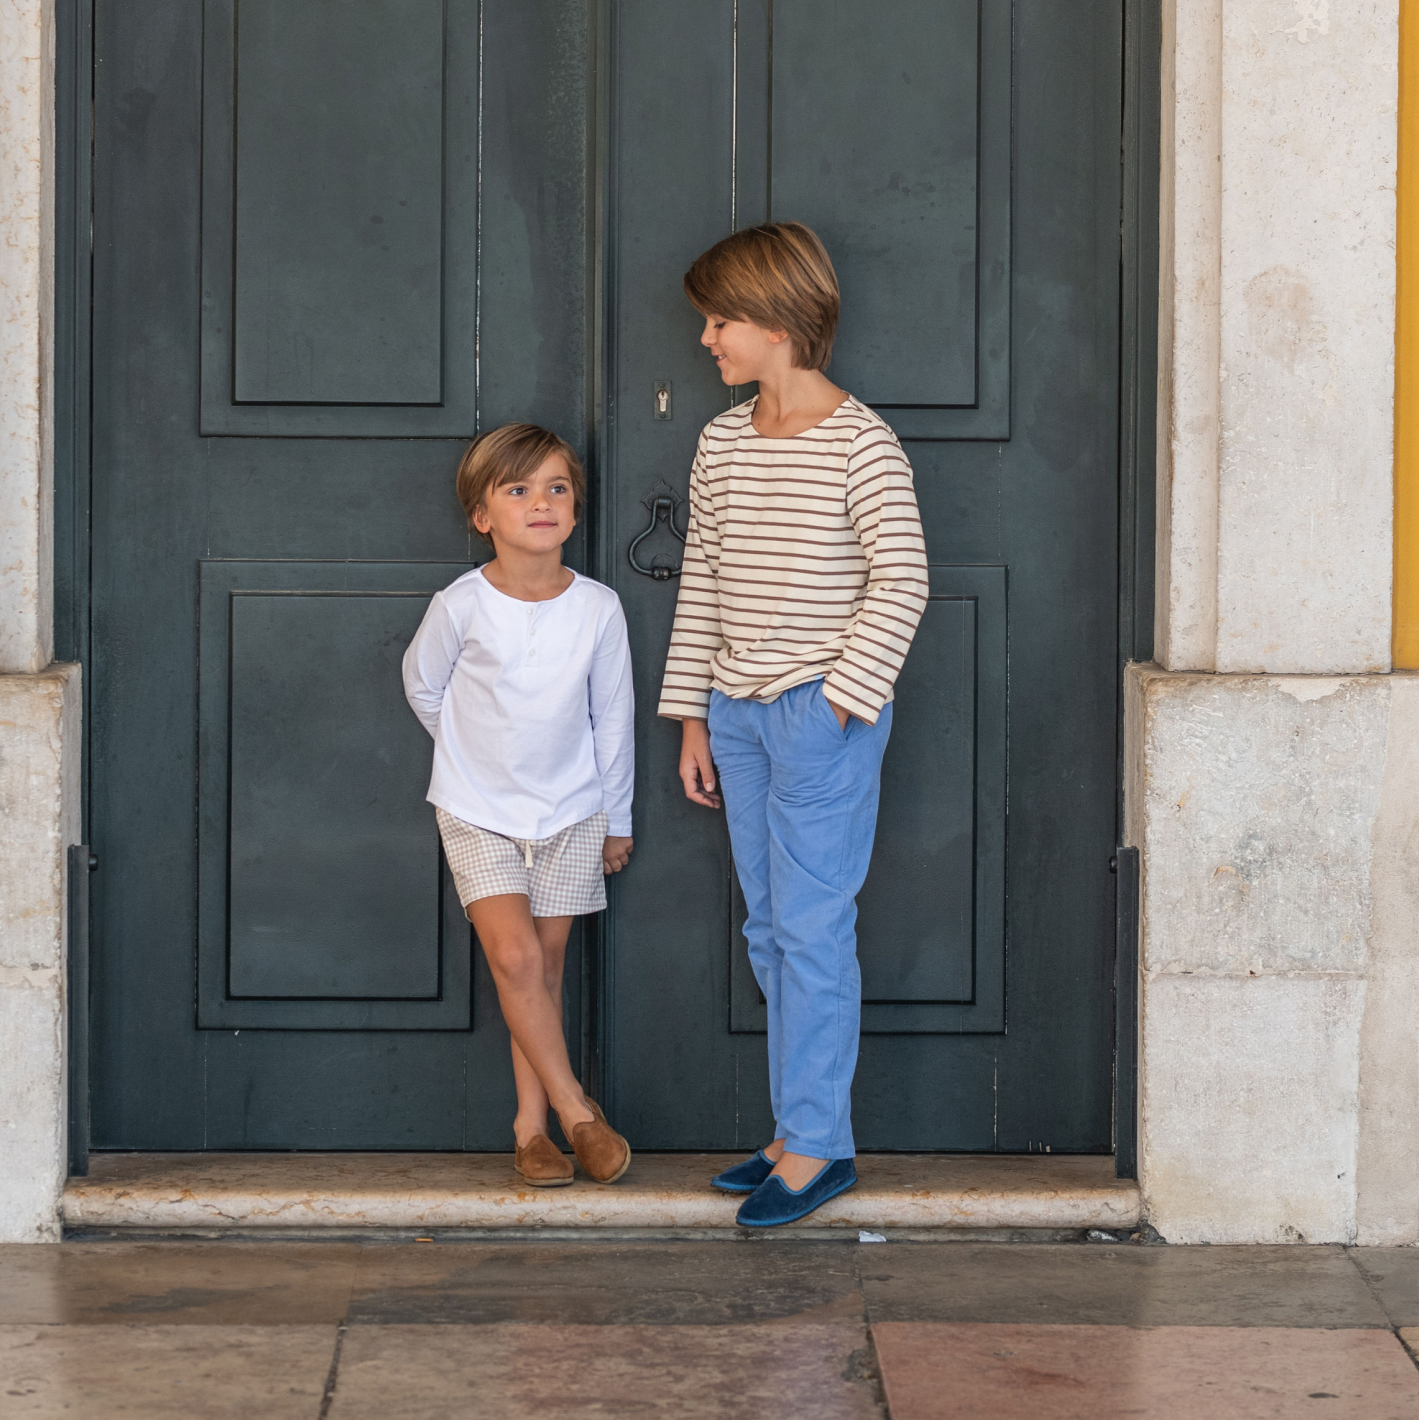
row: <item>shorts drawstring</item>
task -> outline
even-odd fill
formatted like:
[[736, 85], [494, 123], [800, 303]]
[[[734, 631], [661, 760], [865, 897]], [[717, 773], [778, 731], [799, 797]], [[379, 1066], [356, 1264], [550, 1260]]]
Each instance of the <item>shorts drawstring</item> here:
[[511, 841], [523, 850], [525, 866], [530, 870], [534, 867], [533, 851], [535, 847], [541, 847], [552, 841], [556, 841], [556, 850], [549, 866], [555, 867], [560, 860], [567, 843], [567, 836], [564, 832], [549, 840], [511, 839]]

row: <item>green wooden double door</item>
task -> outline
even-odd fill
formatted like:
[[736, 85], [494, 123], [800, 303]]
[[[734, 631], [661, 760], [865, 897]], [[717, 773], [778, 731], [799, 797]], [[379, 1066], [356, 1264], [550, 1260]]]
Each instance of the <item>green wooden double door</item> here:
[[[592, 495], [570, 559], [620, 592], [631, 628], [639, 709], [635, 859], [571, 951], [566, 1011], [575, 1054], [621, 1130], [642, 1150], [752, 1147], [769, 1131], [762, 1003], [748, 967], [723, 818], [685, 802], [675, 775], [679, 728], [654, 716], [677, 582], [635, 571], [626, 555], [662, 496], [682, 500], [698, 429], [728, 402], [679, 283], [692, 257], [733, 228], [771, 217], [810, 222], [834, 254], [845, 295], [832, 376], [895, 426], [914, 465], [931, 564], [931, 600], [899, 687], [871, 875], [860, 902], [864, 1037], [853, 1103], [859, 1146], [872, 1149], [1108, 1151], [1111, 1138], [1118, 545], [1120, 0], [397, 0], [99, 0], [95, 13], [90, 731], [94, 1145], [101, 1148], [504, 1149], [510, 1137], [512, 1082], [494, 991], [443, 867], [426, 788], [431, 744], [403, 702], [398, 663], [430, 595], [477, 560], [452, 492], [455, 461], [474, 429], [530, 418], [584, 449]], [[674, 567], [680, 546], [663, 523], [639, 547], [642, 564]]]

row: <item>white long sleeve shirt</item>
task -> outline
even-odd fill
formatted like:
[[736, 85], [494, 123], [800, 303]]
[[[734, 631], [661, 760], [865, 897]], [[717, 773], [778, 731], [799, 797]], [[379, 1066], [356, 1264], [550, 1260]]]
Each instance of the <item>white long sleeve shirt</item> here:
[[626, 621], [615, 591], [579, 574], [565, 592], [550, 601], [524, 602], [500, 593], [476, 568], [436, 595], [403, 659], [403, 681], [409, 704], [436, 742], [428, 801], [466, 822], [512, 838], [540, 841], [605, 809], [610, 836], [630, 836], [634, 767], [634, 702]]

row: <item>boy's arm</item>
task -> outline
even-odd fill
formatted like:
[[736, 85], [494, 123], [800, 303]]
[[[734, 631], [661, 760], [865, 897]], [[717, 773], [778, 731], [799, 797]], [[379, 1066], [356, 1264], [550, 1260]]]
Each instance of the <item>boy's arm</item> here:
[[462, 647], [462, 632], [455, 626], [441, 592], [433, 598], [417, 631], [405, 653], [402, 665], [405, 695], [414, 713], [432, 736], [436, 736], [445, 692]]
[[598, 630], [589, 679], [589, 706], [597, 767], [603, 789], [604, 806], [608, 816], [608, 837], [629, 838], [633, 832], [631, 811], [634, 781], [634, 696], [626, 620], [618, 600], [609, 615], [605, 616]]
[[854, 621], [843, 656], [825, 679], [824, 694], [831, 703], [872, 725], [889, 697], [925, 607], [928, 591], [925, 547], [909, 463], [891, 431], [874, 425], [857, 437], [849, 456], [846, 506], [869, 566], [865, 599]]
[[720, 543], [713, 507], [704, 478], [705, 437], [702, 433], [690, 480], [688, 526], [675, 614], [658, 711], [660, 717], [706, 720], [712, 683], [711, 660], [723, 644], [717, 590], [717, 571]]

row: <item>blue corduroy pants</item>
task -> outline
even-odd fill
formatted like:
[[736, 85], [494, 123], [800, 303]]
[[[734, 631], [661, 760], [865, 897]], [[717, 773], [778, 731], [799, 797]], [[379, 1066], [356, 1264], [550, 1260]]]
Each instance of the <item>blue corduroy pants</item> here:
[[792, 688], [770, 704], [712, 693], [708, 718], [711, 746], [725, 803], [735, 866], [747, 907], [745, 931], [753, 971], [767, 1002], [770, 1087], [777, 1134], [792, 1153], [837, 1160], [854, 1156], [850, 1093], [858, 1052], [862, 985], [856, 952], [856, 898], [869, 868], [878, 808], [881, 762], [890, 731], [892, 706], [886, 705], [874, 726], [852, 717], [842, 729], [817, 680]]

